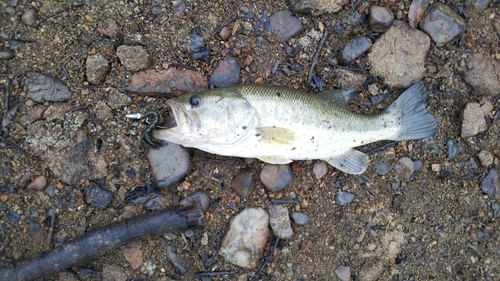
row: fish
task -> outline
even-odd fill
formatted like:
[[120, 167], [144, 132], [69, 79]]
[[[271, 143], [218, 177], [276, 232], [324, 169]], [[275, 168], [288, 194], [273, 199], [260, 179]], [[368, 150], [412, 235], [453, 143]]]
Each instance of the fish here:
[[434, 117], [426, 110], [425, 103], [427, 94], [424, 84], [421, 80], [404, 91], [386, 110], [373, 114], [358, 114], [349, 110], [345, 103], [345, 97], [353, 91], [332, 91], [316, 94], [281, 86], [257, 84], [242, 84], [208, 90], [203, 92], [186, 94], [166, 101], [175, 121], [175, 127], [154, 130], [152, 136], [157, 139], [201, 150], [214, 154], [245, 158], [257, 158], [267, 163], [276, 164], [285, 164], [297, 160], [323, 160], [339, 170], [351, 174], [361, 174], [368, 168], [369, 155], [353, 148], [382, 140], [404, 141], [428, 138], [435, 134], [437, 125]]

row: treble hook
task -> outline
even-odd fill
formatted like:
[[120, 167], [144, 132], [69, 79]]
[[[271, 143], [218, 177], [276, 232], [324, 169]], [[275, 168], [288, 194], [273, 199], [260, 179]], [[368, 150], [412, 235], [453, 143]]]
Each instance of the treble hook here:
[[161, 145], [161, 143], [157, 141], [153, 141], [150, 139], [149, 134], [158, 124], [160, 119], [159, 116], [158, 112], [154, 111], [146, 111], [143, 116], [139, 113], [128, 114], [127, 113], [126, 118], [135, 119], [140, 119], [145, 116], [146, 119], [152, 115], [153, 119], [144, 130], [141, 135], [139, 141], [140, 141], [144, 142], [147, 146], [153, 149], [159, 148]]

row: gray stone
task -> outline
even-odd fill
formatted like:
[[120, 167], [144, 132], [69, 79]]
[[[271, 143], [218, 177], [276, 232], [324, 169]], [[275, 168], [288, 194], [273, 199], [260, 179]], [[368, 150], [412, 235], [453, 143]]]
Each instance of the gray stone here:
[[343, 265], [339, 266], [335, 269], [335, 273], [340, 280], [343, 281], [350, 281], [351, 279], [351, 268], [348, 266], [341, 266]]
[[475, 135], [486, 130], [486, 122], [483, 114], [478, 103], [467, 103], [463, 114], [462, 129], [461, 136], [464, 137], [474, 136]]
[[385, 7], [381, 6], [371, 6], [370, 8], [369, 19], [369, 25], [371, 30], [375, 32], [379, 32], [382, 33], [388, 30], [389, 28], [392, 24], [394, 20], [394, 16], [393, 12], [389, 9]]
[[458, 144], [455, 140], [451, 139], [447, 141], [448, 154], [448, 158], [449, 160], [453, 160], [458, 154], [459, 148], [458, 149]]
[[290, 3], [291, 7], [294, 12], [303, 13], [314, 15], [319, 15], [327, 13], [334, 13], [338, 11], [346, 4], [350, 2], [347, 0], [291, 0]]
[[202, 36], [201, 35], [198, 28], [194, 28], [190, 36], [190, 47], [191, 55], [192, 55], [194, 59], [200, 60], [208, 62], [209, 58], [209, 54]]
[[34, 72], [31, 72], [25, 82], [28, 89], [28, 96], [33, 100], [41, 104], [44, 100], [48, 101], [52, 101], [56, 102], [63, 101], [70, 99], [72, 95], [67, 86], [60, 81], [49, 76]]
[[484, 193], [488, 195], [489, 198], [493, 199], [497, 199], [499, 194], [499, 188], [500, 184], [499, 182], [498, 171], [494, 169], [490, 169], [488, 173], [481, 183], [481, 189]]
[[180, 201], [180, 205], [183, 206], [190, 206], [195, 205], [199, 206], [201, 210], [205, 211], [208, 209], [210, 202], [210, 198], [205, 191], [198, 191], [186, 197]]
[[271, 31], [276, 32], [279, 41], [284, 43], [293, 37], [302, 30], [302, 24], [300, 20], [298, 20], [292, 12], [288, 10], [284, 10], [273, 13], [270, 18]]
[[390, 164], [386, 162], [381, 162], [383, 163], [378, 163], [376, 167], [377, 174], [380, 176], [386, 175], [391, 169], [392, 168]]
[[177, 247], [173, 246], [168, 246], [167, 249], [167, 256], [169, 260], [180, 273], [182, 274], [186, 273], [189, 269], [190, 265], [190, 261], [188, 257], [184, 254], [182, 250], [177, 249]]
[[152, 171], [154, 178], [155, 176], [156, 183], [159, 188], [165, 188], [181, 180], [186, 175], [189, 165], [189, 155], [184, 148], [177, 144], [169, 143], [165, 143], [167, 144], [157, 149], [150, 149], [147, 155]]
[[401, 157], [395, 165], [394, 169], [395, 171], [397, 180], [400, 181], [406, 180], [410, 179], [412, 175], [414, 172], [414, 164], [412, 160], [410, 158], [406, 157]]
[[106, 77], [110, 70], [109, 62], [104, 55], [100, 54], [95, 54], [97, 55], [92, 55], [87, 58], [86, 65], [86, 71], [87, 79], [90, 83], [95, 84], [100, 84], [105, 81]]
[[500, 61], [495, 59], [490, 56], [479, 54], [473, 54], [469, 59], [467, 65], [467, 69], [463, 75], [465, 81], [472, 86], [474, 90], [473, 93], [477, 95], [488, 95], [492, 96], [497, 95], [500, 91]]
[[328, 166], [326, 162], [324, 161], [320, 161], [316, 163], [315, 163], [313, 167], [313, 173], [315, 176], [315, 178], [319, 180], [320, 179], [326, 175], [328, 171]]
[[343, 206], [350, 203], [355, 199], [355, 195], [344, 191], [340, 191], [335, 194], [335, 201], [337, 205]]
[[232, 219], [229, 229], [223, 240], [219, 253], [225, 260], [233, 264], [246, 269], [255, 269], [258, 265], [269, 236], [269, 232], [268, 228], [269, 224], [269, 216], [266, 211], [261, 208], [246, 208]]
[[149, 54], [147, 50], [141, 46], [132, 46], [122, 45], [117, 48], [116, 54], [119, 58], [122, 64], [129, 70], [134, 71], [145, 69], [150, 66]]
[[368, 37], [362, 36], [361, 37], [357, 37], [354, 41], [346, 45], [342, 51], [342, 59], [347, 62], [351, 62], [353, 60], [357, 58], [367, 51], [369, 50], [372, 45], [371, 41]]
[[245, 198], [250, 196], [252, 193], [254, 189], [253, 178], [255, 174], [255, 169], [251, 168], [245, 168], [241, 170], [234, 176], [234, 177], [231, 182], [231, 188], [240, 196]]
[[486, 10], [488, 7], [488, 5], [493, 1], [489, 0], [472, 0], [472, 2], [476, 7], [478, 9], [482, 11]]
[[310, 217], [306, 214], [302, 212], [292, 212], [291, 217], [295, 224], [299, 226], [303, 226], [309, 223], [310, 221]]
[[86, 204], [87, 203], [99, 209], [103, 210], [107, 208], [111, 202], [113, 198], [113, 193], [110, 191], [101, 188], [96, 184], [92, 183], [90, 186], [85, 189], [86, 200]]
[[372, 66], [370, 74], [383, 77], [388, 85], [393, 88], [396, 87], [407, 87], [421, 80], [425, 73], [425, 58], [430, 47], [430, 38], [424, 33], [416, 29], [412, 29], [407, 23], [399, 21], [395, 21], [388, 31], [381, 36], [373, 45], [368, 56], [368, 63]]
[[270, 205], [268, 209], [270, 220], [271, 229], [272, 229], [275, 236], [281, 239], [290, 239], [293, 235], [293, 231], [291, 228], [289, 215], [288, 208], [282, 205]]
[[209, 81], [216, 87], [222, 87], [231, 85], [236, 84], [240, 82], [240, 66], [238, 62], [235, 58], [231, 57], [225, 57], [223, 60], [219, 61], [219, 64], [210, 77]]
[[292, 178], [292, 171], [290, 165], [288, 164], [279, 165], [275, 164], [265, 164], [260, 173], [260, 178], [262, 182], [267, 189], [271, 191], [279, 191], [285, 188], [290, 182]]
[[21, 14], [21, 21], [24, 25], [29, 26], [33, 26], [36, 22], [38, 18], [38, 12], [34, 9], [32, 8], [25, 11]]
[[438, 47], [443, 45], [460, 35], [466, 28], [466, 21], [463, 19], [449, 7], [439, 2], [434, 2], [427, 10], [427, 11], [419, 26], [423, 30], [431, 37]]
[[13, 50], [2, 48], [0, 48], [0, 60], [9, 60], [15, 57], [15, 52]]
[[347, 24], [355, 26], [360, 25], [366, 22], [367, 18], [365, 13], [359, 13], [359, 12], [355, 10], [356, 11], [351, 12], [346, 20]]

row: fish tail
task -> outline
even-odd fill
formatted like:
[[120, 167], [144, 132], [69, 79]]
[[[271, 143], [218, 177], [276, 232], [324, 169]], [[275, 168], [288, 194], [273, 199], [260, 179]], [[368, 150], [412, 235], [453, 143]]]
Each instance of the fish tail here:
[[424, 83], [421, 81], [414, 84], [404, 92], [401, 95], [392, 105], [387, 108], [388, 111], [395, 116], [398, 124], [399, 132], [393, 140], [399, 141], [421, 139], [430, 137], [436, 133], [436, 121], [432, 115], [427, 110], [425, 106], [426, 94]]

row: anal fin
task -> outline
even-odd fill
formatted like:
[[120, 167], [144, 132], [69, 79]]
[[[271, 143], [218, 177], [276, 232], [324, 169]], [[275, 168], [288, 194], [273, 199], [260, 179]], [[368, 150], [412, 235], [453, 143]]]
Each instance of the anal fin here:
[[326, 159], [327, 162], [334, 167], [344, 172], [351, 174], [360, 174], [364, 172], [367, 168], [369, 159], [368, 155], [354, 149], [350, 149], [350, 150], [339, 156], [330, 159]]

